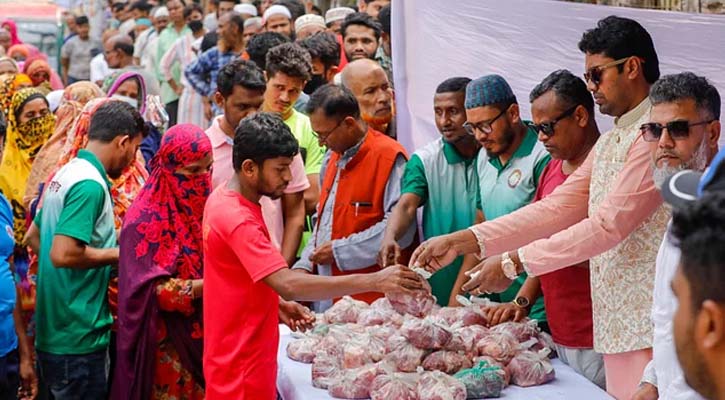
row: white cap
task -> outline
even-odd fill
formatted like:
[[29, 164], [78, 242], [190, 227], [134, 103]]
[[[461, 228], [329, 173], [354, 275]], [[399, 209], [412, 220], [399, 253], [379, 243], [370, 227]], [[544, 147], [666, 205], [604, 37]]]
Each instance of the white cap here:
[[266, 9], [263, 15], [263, 24], [265, 24], [270, 17], [274, 15], [283, 15], [290, 19], [292, 18], [290, 11], [285, 6], [279, 5], [274, 5]]
[[51, 92], [46, 95], [46, 98], [49, 104], [49, 107], [51, 112], [55, 112], [59, 106], [62, 100], [62, 97], [64, 93], [64, 90], [56, 90]]
[[339, 7], [333, 8], [328, 10], [325, 14], [325, 21], [328, 25], [333, 22], [344, 20], [346, 16], [350, 14], [355, 13], [354, 9], [347, 7]]
[[260, 27], [263, 25], [262, 22], [262, 18], [258, 17], [251, 17], [244, 21], [244, 28], [249, 28], [247, 27], [254, 26]]
[[295, 22], [295, 29], [296, 33], [300, 33], [298, 32], [305, 27], [310, 26], [318, 26], [324, 29], [326, 29], [325, 21], [323, 17], [315, 14], [306, 14], [299, 17]]
[[169, 17], [169, 12], [167, 7], [166, 6], [162, 6], [157, 8], [153, 16], [154, 18], [165, 17]]
[[233, 10], [238, 13], [241, 14], [246, 14], [251, 15], [255, 17], [258, 16], [258, 12], [256, 7], [254, 5], [245, 3], [243, 4], [238, 4], [234, 6]]

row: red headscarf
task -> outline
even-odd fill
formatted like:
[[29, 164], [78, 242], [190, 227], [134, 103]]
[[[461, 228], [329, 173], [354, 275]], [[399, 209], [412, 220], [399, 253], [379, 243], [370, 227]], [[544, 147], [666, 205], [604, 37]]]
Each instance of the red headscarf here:
[[0, 24], [0, 26], [8, 30], [11, 36], [11, 45], [15, 45], [24, 43], [20, 39], [17, 32], [17, 27], [16, 23], [12, 20], [11, 19], [7, 19]]
[[[39, 55], [31, 56], [31, 57], [26, 60], [22, 71], [29, 76], [33, 82], [33, 85], [37, 87], [45, 82], [49, 83], [52, 90], [59, 90], [64, 88], [60, 79], [50, 66], [43, 56]], [[49, 79], [47, 80], [38, 79], [34, 75], [41, 71], [46, 72]]]

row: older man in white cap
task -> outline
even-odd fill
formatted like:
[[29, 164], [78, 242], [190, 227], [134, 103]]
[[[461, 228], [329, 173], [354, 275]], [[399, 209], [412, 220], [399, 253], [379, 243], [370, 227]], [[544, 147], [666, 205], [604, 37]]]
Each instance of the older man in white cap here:
[[258, 16], [257, 8], [253, 4], [245, 3], [235, 5], [233, 10], [238, 13], [246, 20], [250, 18]]
[[263, 24], [266, 31], [277, 32], [286, 36], [294, 40], [294, 34], [292, 17], [291, 13], [287, 7], [280, 5], [274, 5], [268, 8], [267, 8], [263, 15]]
[[306, 14], [296, 19], [295, 24], [295, 28], [296, 40], [300, 41], [316, 33], [321, 32], [327, 30], [324, 18], [321, 16], [314, 14]]
[[150, 73], [155, 73], [155, 66], [154, 62], [156, 54], [156, 44], [159, 33], [166, 28], [169, 22], [169, 12], [166, 6], [162, 6], [152, 10], [151, 16], [153, 27], [142, 32], [136, 39], [134, 46], [134, 63], [141, 66]]
[[243, 43], [245, 50], [252, 36], [262, 32], [263, 28], [262, 17], [253, 17], [245, 20], [244, 24], [243, 39]]
[[342, 23], [346, 16], [355, 12], [355, 10], [351, 8], [347, 7], [338, 7], [329, 9], [325, 14], [325, 21], [328, 29], [333, 32], [337, 34], [341, 34], [341, 27]]

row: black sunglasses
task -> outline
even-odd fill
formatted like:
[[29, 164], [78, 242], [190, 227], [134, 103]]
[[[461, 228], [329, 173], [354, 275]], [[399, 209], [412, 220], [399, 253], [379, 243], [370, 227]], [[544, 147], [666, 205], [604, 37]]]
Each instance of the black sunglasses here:
[[540, 132], [549, 137], [553, 136], [555, 127], [556, 124], [562, 120], [572, 115], [579, 105], [576, 105], [566, 111], [558, 117], [552, 121], [539, 124], [529, 123], [527, 124], [538, 133]]
[[585, 82], [591, 82], [596, 85], [599, 85], [601, 82], [602, 74], [605, 69], [613, 67], [621, 64], [627, 61], [630, 57], [619, 59], [605, 64], [593, 67], [589, 69], [583, 74]]
[[694, 126], [705, 125], [715, 121], [714, 119], [712, 120], [702, 121], [694, 123], [684, 120], [677, 120], [668, 122], [664, 125], [657, 123], [646, 123], [640, 126], [640, 130], [643, 136], [643, 139], [648, 142], [658, 142], [662, 135], [664, 129], [666, 129], [670, 137], [674, 140], [679, 140], [686, 139], [689, 135], [690, 128]]

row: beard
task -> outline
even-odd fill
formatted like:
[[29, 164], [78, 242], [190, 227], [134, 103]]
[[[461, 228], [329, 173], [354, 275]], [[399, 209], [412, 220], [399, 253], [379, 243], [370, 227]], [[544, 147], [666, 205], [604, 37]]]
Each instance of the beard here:
[[489, 150], [484, 147], [489, 158], [496, 157], [504, 153], [509, 150], [515, 139], [515, 134], [513, 130], [510, 125], [504, 130], [502, 138], [494, 143], [500, 145], [500, 150]]
[[389, 114], [384, 116], [379, 117], [365, 113], [361, 113], [361, 118], [374, 129], [383, 133], [386, 131], [393, 118], [393, 111]]
[[658, 167], [655, 163], [653, 166], [653, 178], [655, 186], [660, 191], [666, 179], [671, 176], [681, 171], [686, 170], [704, 171], [707, 165], [708, 157], [707, 151], [708, 147], [707, 142], [703, 140], [700, 145], [692, 156], [689, 161], [680, 163], [679, 165], [671, 166], [667, 163]]

